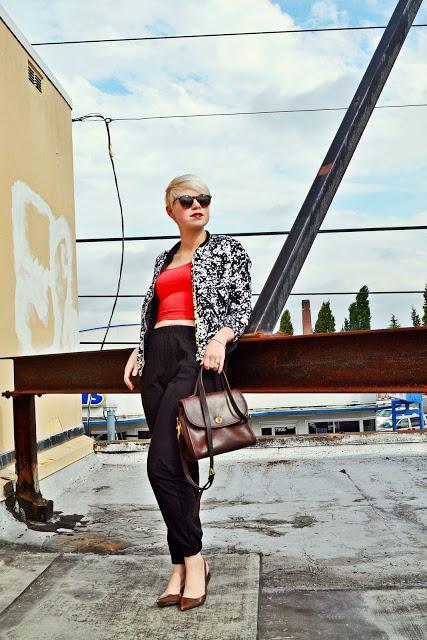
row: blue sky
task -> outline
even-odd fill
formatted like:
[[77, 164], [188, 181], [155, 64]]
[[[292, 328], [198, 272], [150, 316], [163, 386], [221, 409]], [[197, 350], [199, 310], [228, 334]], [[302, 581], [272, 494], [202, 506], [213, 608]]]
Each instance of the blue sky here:
[[95, 81], [93, 83], [95, 87], [108, 94], [119, 95], [130, 95], [131, 92], [129, 91], [119, 78], [112, 76], [108, 76], [101, 80]]
[[[368, 23], [375, 24], [386, 24], [384, 18], [391, 16], [394, 9], [397, 3], [395, 0], [374, 0], [371, 2], [366, 2], [359, 0], [336, 0], [332, 3], [340, 13], [345, 15], [349, 20], [339, 26], [357, 26]], [[301, 25], [306, 23], [314, 4], [329, 4], [327, 3], [316, 3], [311, 0], [274, 0], [274, 3], [278, 5], [283, 10], [287, 12]], [[424, 22], [427, 14], [426, 8], [422, 6], [418, 14], [417, 21]]]
[[[377, 19], [378, 13], [367, 4], [362, 2], [343, 0], [333, 2], [338, 11], [346, 12], [351, 18], [353, 27], [363, 21]], [[298, 24], [305, 25], [310, 19], [311, 9], [315, 3], [311, 0], [275, 0], [275, 3], [283, 10], [289, 13]]]

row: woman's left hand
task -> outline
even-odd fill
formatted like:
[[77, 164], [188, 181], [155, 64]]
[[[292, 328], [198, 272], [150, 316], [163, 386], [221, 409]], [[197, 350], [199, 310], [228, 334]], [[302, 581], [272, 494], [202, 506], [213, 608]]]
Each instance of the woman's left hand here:
[[206, 347], [204, 357], [202, 363], [205, 369], [210, 369], [217, 370], [218, 373], [221, 373], [223, 369], [225, 357], [225, 345], [220, 344], [217, 340], [211, 340]]

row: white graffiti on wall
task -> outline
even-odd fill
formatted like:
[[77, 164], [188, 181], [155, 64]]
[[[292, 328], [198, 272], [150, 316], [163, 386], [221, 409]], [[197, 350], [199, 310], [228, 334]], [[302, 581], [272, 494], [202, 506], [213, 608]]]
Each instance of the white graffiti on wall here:
[[[17, 181], [12, 185], [13, 252], [16, 278], [15, 301], [15, 323], [17, 336], [24, 354], [74, 350], [78, 344], [78, 316], [73, 304], [73, 241], [68, 221], [62, 216], [54, 216], [48, 204], [24, 182]], [[48, 235], [46, 236], [48, 263], [45, 267], [41, 256], [33, 255], [30, 243], [28, 224], [30, 207], [47, 222]], [[33, 334], [35, 321], [34, 314], [38, 316], [40, 322], [46, 327], [52, 324], [52, 330], [43, 341], [43, 347], [34, 346]]]

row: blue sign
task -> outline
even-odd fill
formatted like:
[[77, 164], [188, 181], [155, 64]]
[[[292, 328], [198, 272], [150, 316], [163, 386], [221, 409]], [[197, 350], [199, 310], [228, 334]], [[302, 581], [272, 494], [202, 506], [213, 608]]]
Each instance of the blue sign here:
[[104, 402], [105, 399], [104, 394], [100, 394], [94, 392], [90, 394], [88, 393], [83, 393], [82, 396], [82, 404], [83, 408], [88, 406], [89, 399], [89, 395], [91, 396], [90, 405], [92, 407], [97, 407], [101, 406]]

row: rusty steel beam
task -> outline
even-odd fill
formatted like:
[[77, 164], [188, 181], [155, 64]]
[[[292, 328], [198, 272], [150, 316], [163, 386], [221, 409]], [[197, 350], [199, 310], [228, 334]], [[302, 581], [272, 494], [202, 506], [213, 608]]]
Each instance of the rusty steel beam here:
[[124, 367], [133, 349], [128, 347], [123, 349], [114, 349], [25, 356], [12, 357], [14, 364], [14, 381], [15, 391], [2, 393], [7, 397], [16, 393], [30, 393], [35, 395], [46, 394], [73, 394], [89, 392], [116, 393], [130, 393], [123, 380]]
[[[418, 391], [427, 390], [427, 327], [419, 327], [288, 336], [281, 334], [246, 334], [240, 338], [238, 348], [230, 355], [229, 374], [230, 383], [244, 392], [267, 392]], [[135, 387], [133, 392], [126, 387], [123, 381], [124, 368], [132, 349], [116, 349], [13, 357], [15, 389], [1, 394], [7, 397], [23, 394], [74, 394], [88, 392], [111, 393], [140, 393], [139, 377], [135, 377]]]
[[410, 328], [356, 331], [291, 336], [254, 334], [241, 341], [234, 358], [230, 355], [229, 377], [232, 384], [245, 392], [267, 393], [276, 392], [294, 393], [343, 392], [427, 392], [427, 327]]
[[400, 0], [381, 39], [339, 128], [288, 236], [277, 258], [255, 305], [247, 328], [247, 332], [272, 332], [280, 316], [308, 254], [370, 117], [421, 4], [422, 0]]
[[15, 455], [15, 465], [17, 480], [15, 498], [19, 506], [23, 510], [26, 519], [42, 522], [48, 521], [53, 516], [53, 501], [44, 499], [41, 494], [39, 486], [38, 473], [37, 444], [35, 406], [35, 400], [34, 395], [21, 395], [13, 397], [13, 408]]

